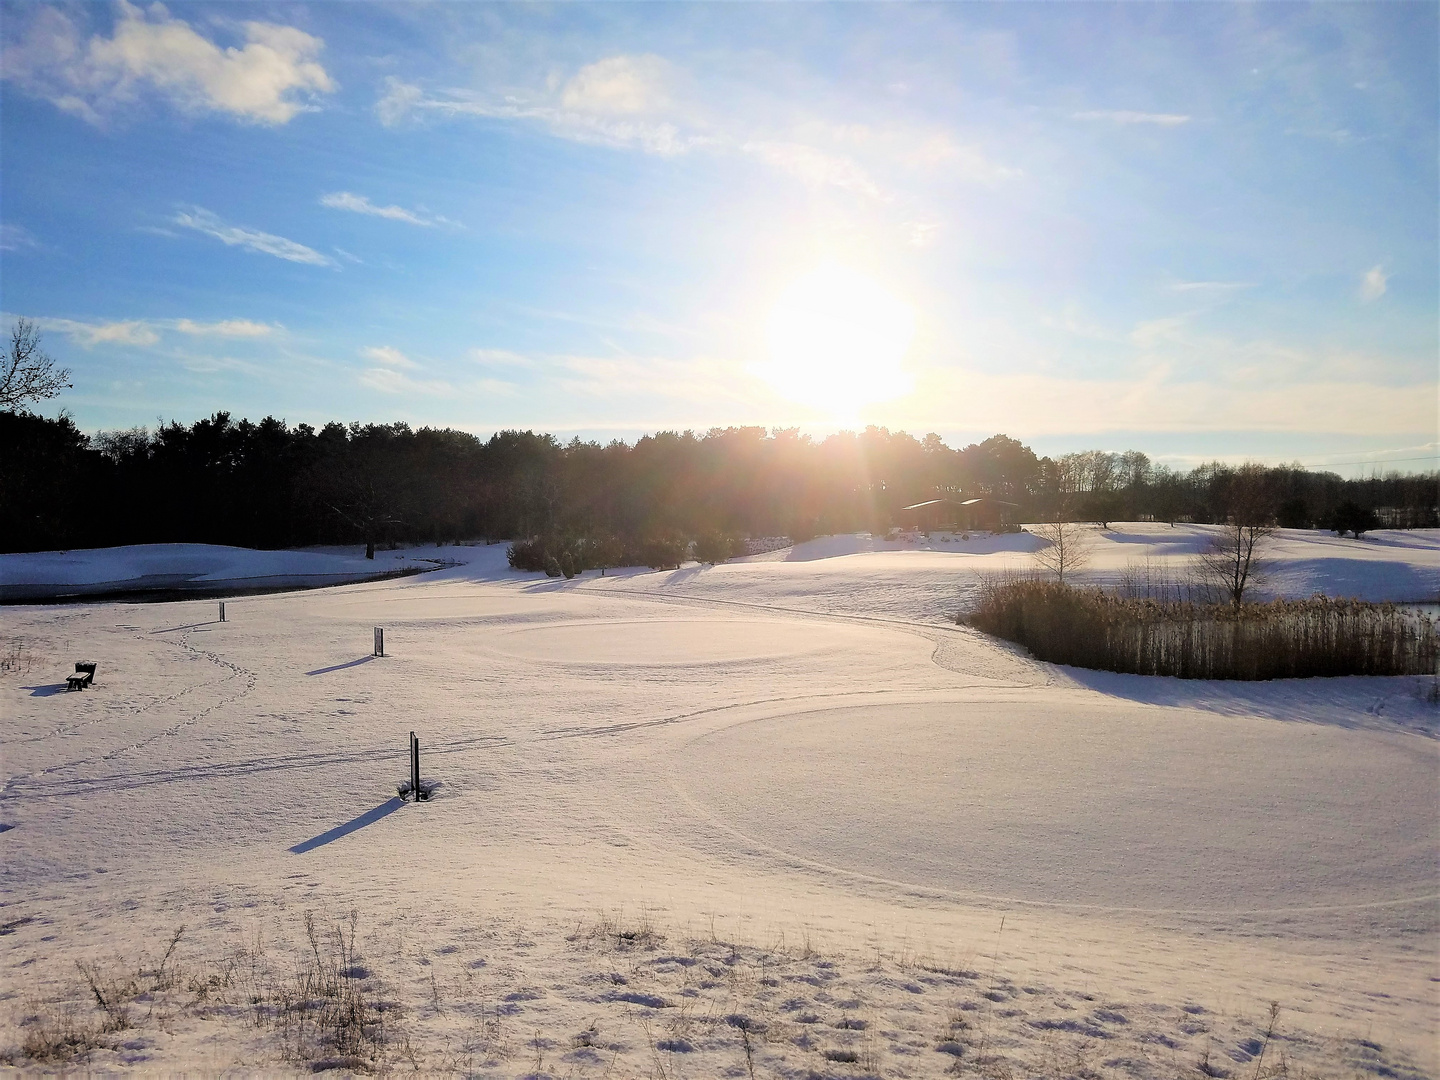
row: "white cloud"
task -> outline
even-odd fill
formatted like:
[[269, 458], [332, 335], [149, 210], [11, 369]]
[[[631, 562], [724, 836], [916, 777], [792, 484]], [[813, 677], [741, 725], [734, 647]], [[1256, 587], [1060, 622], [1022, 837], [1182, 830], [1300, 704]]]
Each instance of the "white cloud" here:
[[374, 204], [366, 197], [349, 192], [342, 191], [324, 194], [320, 200], [321, 204], [329, 208], [370, 215], [424, 227], [432, 227], [436, 222], [425, 218], [414, 212], [396, 205], [378, 206]]
[[718, 95], [685, 94], [681, 73], [661, 57], [646, 54], [610, 56], [583, 67], [567, 80], [553, 79], [547, 86], [527, 91], [489, 92], [453, 89], [433, 94], [392, 75], [374, 109], [382, 124], [394, 126], [411, 117], [469, 117], [540, 124], [556, 137], [669, 157], [702, 150], [718, 154], [744, 154], [810, 186], [838, 187], [869, 199], [888, 202], [893, 198], [871, 174], [900, 167], [946, 174], [974, 182], [993, 183], [1020, 175], [1020, 171], [995, 164], [978, 148], [958, 143], [947, 131], [898, 127], [872, 128], [862, 123], [838, 123], [816, 118], [787, 119], [794, 110], [777, 102], [733, 103], [719, 111], [712, 104]]
[[656, 112], [668, 104], [666, 86], [668, 65], [659, 57], [649, 54], [634, 56], [620, 55], [603, 59], [580, 69], [567, 83], [561, 95], [561, 104], [566, 108], [583, 112], [609, 114], [635, 114]]
[[67, 15], [49, 7], [37, 10], [23, 40], [3, 53], [3, 74], [26, 90], [94, 123], [138, 99], [142, 87], [158, 93], [186, 112], [223, 112], [251, 123], [283, 124], [308, 107], [308, 95], [331, 92], [335, 84], [317, 59], [324, 41], [294, 27], [255, 21], [243, 22], [244, 45], [221, 48], [155, 2], [145, 10], [120, 0], [113, 36], [94, 35], [85, 42]]
[[362, 385], [386, 394], [422, 394], [432, 396], [445, 396], [453, 394], [453, 388], [445, 381], [425, 381], [415, 380], [403, 373], [386, 368], [366, 369], [358, 378]]
[[812, 186], [835, 186], [878, 200], [885, 200], [886, 195], [861, 167], [849, 158], [833, 155], [804, 143], [757, 141], [742, 144], [741, 150]]
[[390, 94], [377, 105], [377, 112], [392, 125], [411, 113], [426, 112], [442, 116], [468, 116], [491, 119], [539, 121], [557, 136], [579, 142], [623, 148], [633, 148], [661, 156], [673, 156], [714, 141], [705, 137], [683, 134], [677, 124], [656, 119], [558, 107], [554, 105], [512, 98], [496, 101], [463, 91], [452, 91], [447, 97], [406, 99], [403, 112]]
[[1213, 293], [1221, 293], [1254, 288], [1256, 284], [1249, 282], [1201, 281], [1175, 282], [1166, 287], [1171, 291], [1180, 292]]
[[228, 246], [238, 246], [250, 251], [271, 255], [288, 261], [319, 266], [337, 266], [334, 260], [304, 245], [279, 236], [239, 226], [228, 225], [210, 211], [197, 207], [190, 211], [179, 211], [172, 220], [175, 224], [212, 236]]
[[478, 364], [485, 367], [520, 368], [531, 368], [535, 366], [535, 361], [529, 357], [507, 350], [474, 348], [469, 351], [469, 357]]
[[1173, 343], [1179, 339], [1187, 321], [1181, 317], [1162, 317], [1139, 323], [1132, 329], [1129, 336], [1132, 343], [1143, 349], [1149, 349], [1163, 343]]
[[40, 247], [38, 240], [27, 230], [22, 226], [5, 223], [0, 225], [0, 251], [19, 251], [29, 249], [35, 249]]
[[220, 320], [206, 323], [184, 318], [172, 320], [153, 320], [137, 319], [102, 321], [90, 321], [43, 317], [35, 320], [41, 328], [66, 334], [74, 341], [88, 348], [104, 344], [150, 346], [159, 343], [163, 331], [173, 331], [192, 336], [207, 336], [235, 339], [246, 339], [266, 336], [281, 328], [275, 325], [243, 319]]
[[65, 319], [43, 319], [38, 321], [43, 328], [54, 329], [67, 334], [73, 340], [87, 348], [102, 344], [148, 346], [157, 343], [160, 337], [151, 326], [142, 320], [132, 320], [94, 323]]
[[1023, 175], [1021, 170], [996, 163], [975, 146], [960, 143], [947, 132], [903, 131], [894, 132], [890, 138], [882, 141], [885, 153], [917, 169], [933, 171], [940, 171], [972, 181], [990, 183], [1013, 179]]
[[375, 111], [383, 126], [392, 127], [399, 124], [424, 102], [424, 93], [419, 86], [406, 83], [394, 76], [387, 76], [385, 81], [386, 93], [376, 102]]
[[420, 365], [411, 360], [401, 351], [390, 346], [381, 346], [377, 347], [368, 347], [361, 350], [361, 355], [375, 362], [389, 367], [413, 370], [418, 370]]
[[1072, 113], [1074, 119], [1093, 121], [1104, 121], [1123, 125], [1146, 124], [1167, 127], [1174, 127], [1188, 123], [1191, 119], [1190, 115], [1165, 113], [1158, 113], [1124, 110], [1092, 110]]
[[1385, 273], [1382, 265], [1376, 265], [1365, 272], [1361, 279], [1360, 296], [1363, 301], [1370, 302], [1377, 300], [1387, 292], [1389, 275]]
[[223, 371], [235, 371], [256, 377], [263, 377], [268, 373], [262, 368], [250, 362], [228, 357], [204, 357], [182, 356], [179, 361], [185, 369], [198, 374], [213, 374]]
[[198, 323], [188, 319], [180, 319], [174, 324], [177, 331], [192, 335], [202, 335], [235, 338], [249, 338], [265, 336], [273, 332], [275, 328], [269, 324], [242, 319], [223, 320], [210, 323]]

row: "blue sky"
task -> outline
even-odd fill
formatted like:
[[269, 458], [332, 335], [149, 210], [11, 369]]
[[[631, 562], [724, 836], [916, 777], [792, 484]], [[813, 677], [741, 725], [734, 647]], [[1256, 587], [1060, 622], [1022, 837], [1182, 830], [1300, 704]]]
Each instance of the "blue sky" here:
[[[648, 430], [745, 423], [825, 431], [872, 422], [961, 443], [1002, 430], [1045, 451], [1137, 447], [1178, 465], [1212, 457], [1433, 467], [1437, 444], [1437, 99], [1436, 4], [481, 5], [4, 5], [0, 104], [0, 307], [40, 323], [50, 352], [74, 370], [75, 389], [56, 400], [87, 430], [193, 419], [217, 409], [317, 423], [336, 418], [632, 438]], [[777, 319], [796, 336], [834, 316], [831, 344], [894, 337], [886, 377], [869, 380], [828, 355], [776, 356]], [[801, 282], [860, 282], [818, 315], [786, 308]], [[844, 409], [804, 385], [853, 390]]]

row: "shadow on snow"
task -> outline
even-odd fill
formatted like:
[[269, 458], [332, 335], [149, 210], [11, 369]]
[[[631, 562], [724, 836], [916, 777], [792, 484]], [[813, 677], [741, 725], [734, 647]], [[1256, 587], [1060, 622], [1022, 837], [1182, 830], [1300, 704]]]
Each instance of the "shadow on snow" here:
[[406, 804], [398, 797], [392, 797], [379, 805], [344, 823], [288, 849], [292, 853], [301, 854], [330, 843], [361, 829], [385, 817], [399, 809]]
[[353, 667], [369, 662], [376, 658], [372, 655], [368, 655], [355, 660], [306, 672], [306, 676], [313, 676]]

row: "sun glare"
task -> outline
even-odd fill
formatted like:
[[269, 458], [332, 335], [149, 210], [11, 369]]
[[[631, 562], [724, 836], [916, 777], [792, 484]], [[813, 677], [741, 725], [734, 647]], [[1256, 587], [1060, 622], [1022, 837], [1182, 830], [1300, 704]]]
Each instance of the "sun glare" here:
[[842, 422], [857, 421], [865, 406], [902, 396], [912, 389], [913, 381], [900, 365], [915, 333], [914, 311], [867, 275], [846, 267], [830, 264], [817, 268], [789, 286], [774, 306], [769, 319], [767, 339], [769, 358], [758, 372], [784, 397], [827, 414], [830, 419]]

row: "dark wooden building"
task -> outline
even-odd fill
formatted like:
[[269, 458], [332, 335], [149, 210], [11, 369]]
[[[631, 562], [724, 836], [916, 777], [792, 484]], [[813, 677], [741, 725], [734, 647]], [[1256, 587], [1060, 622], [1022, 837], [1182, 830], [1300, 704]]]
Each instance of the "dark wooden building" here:
[[1019, 508], [1017, 504], [990, 498], [973, 498], [966, 500], [935, 499], [905, 507], [898, 512], [900, 523], [926, 532], [950, 530], [955, 531], [999, 531], [1004, 526], [1012, 522], [1014, 513]]

